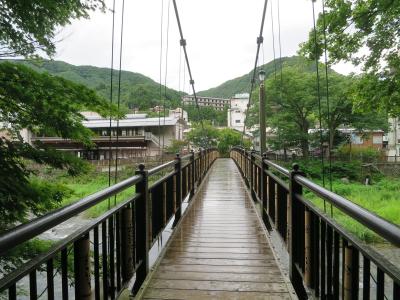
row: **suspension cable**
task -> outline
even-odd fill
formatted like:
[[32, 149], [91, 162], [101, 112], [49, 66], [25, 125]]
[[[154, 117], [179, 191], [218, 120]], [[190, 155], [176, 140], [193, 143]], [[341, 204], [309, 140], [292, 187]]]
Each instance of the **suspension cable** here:
[[[119, 116], [120, 110], [121, 86], [122, 66], [123, 42], [124, 20], [125, 0], [122, 0], [121, 23], [120, 44], [119, 63], [118, 84], [117, 108], [118, 110], [117, 122], [116, 131], [116, 150], [115, 171], [114, 184], [116, 184], [118, 179], [118, 164], [119, 144], [118, 146], [119, 140], [119, 124], [120, 120]], [[114, 200], [114, 205], [116, 205], [116, 201], [117, 195], [115, 195]]]
[[[112, 41], [111, 50], [111, 56], [110, 77], [110, 108], [109, 129], [109, 151], [108, 172], [108, 186], [111, 186], [111, 175], [112, 153], [112, 138], [111, 134], [112, 130], [112, 118], [111, 107], [113, 100], [113, 89], [114, 57], [114, 51], [115, 29], [115, 0], [113, 0], [112, 17], [112, 34], [111, 43]], [[110, 209], [110, 197], [108, 200], [108, 209]]]
[[[322, 122], [321, 104], [320, 85], [319, 64], [319, 59], [317, 53], [318, 53], [317, 44], [317, 35], [316, 26], [315, 9], [314, 0], [312, 0], [313, 25], [314, 33], [314, 37], [315, 57], [316, 71], [317, 91], [318, 109], [319, 125], [320, 147], [320, 154], [322, 173], [322, 178], [324, 188], [325, 186], [325, 171], [324, 164], [323, 143]], [[326, 212], [326, 202], [324, 199], [324, 212]]]
[[[324, 51], [325, 69], [326, 91], [327, 112], [328, 124], [328, 133], [329, 137], [328, 148], [329, 172], [329, 181], [330, 191], [332, 191], [332, 164], [331, 147], [332, 135], [331, 126], [329, 126], [329, 125], [331, 121], [330, 108], [329, 85], [328, 68], [327, 45], [326, 27], [325, 10], [325, 0], [322, 0], [323, 21], [324, 35]], [[330, 208], [331, 218], [333, 215], [333, 208], [331, 203]]]
[[160, 46], [159, 67], [159, 94], [160, 100], [159, 98], [158, 117], [158, 139], [159, 153], [159, 157], [162, 157], [161, 140], [161, 113], [160, 106], [162, 102], [162, 74], [163, 54], [163, 24], [164, 4], [164, 0], [161, 0], [161, 6], [160, 27]]
[[275, 41], [275, 34], [274, 25], [273, 8], [273, 3], [271, 0], [271, 6], [270, 4], [271, 10], [271, 23], [272, 41], [273, 56], [274, 68], [274, 77], [276, 81], [277, 73], [276, 54]]
[[[168, 66], [168, 62], [169, 42], [169, 38], [170, 18], [170, 8], [171, 0], [169, 0], [168, 3], [167, 17], [166, 40], [165, 64], [164, 87], [163, 110], [163, 115], [164, 113], [163, 120], [163, 125], [165, 129], [166, 108], [167, 88], [167, 84]], [[163, 164], [164, 151], [165, 143], [165, 132], [163, 129], [162, 140], [162, 154], [161, 159]]]
[[201, 127], [204, 133], [204, 128], [203, 119], [201, 111], [199, 107], [197, 96], [194, 84], [194, 82], [191, 70], [187, 52], [186, 45], [187, 45], [186, 41], [183, 36], [183, 33], [176, 1], [177, 0], [173, 0], [174, 9], [177, 21], [179, 31], [180, 35], [180, 44], [183, 49], [187, 68], [189, 77], [190, 79], [190, 84], [192, 88], [193, 96], [195, 100], [195, 104], [198, 111], [199, 112]]
[[248, 113], [250, 108], [251, 103], [251, 99], [254, 87], [256, 74], [257, 70], [258, 61], [259, 57], [260, 47], [263, 42], [263, 34], [265, 19], [268, 0], [265, 0], [264, 3], [262, 18], [259, 34], [257, 38], [257, 45], [256, 56], [254, 65], [253, 72], [251, 79], [251, 83], [249, 96], [249, 100], [247, 104], [247, 106], [243, 128], [241, 139], [241, 144], [243, 147], [243, 141], [245, 133], [246, 126], [246, 122], [248, 117]]

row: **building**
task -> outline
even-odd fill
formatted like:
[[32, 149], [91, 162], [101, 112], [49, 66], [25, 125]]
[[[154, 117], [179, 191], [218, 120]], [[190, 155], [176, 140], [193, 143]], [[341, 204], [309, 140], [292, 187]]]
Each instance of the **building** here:
[[181, 118], [185, 121], [188, 122], [188, 115], [187, 111], [186, 111], [181, 108], [177, 108], [174, 110], [169, 110], [169, 117], [177, 118]]
[[389, 118], [389, 130], [387, 138], [387, 145], [388, 143], [387, 151], [387, 155], [389, 160], [395, 160], [395, 156], [396, 157], [400, 156], [400, 118]]
[[[214, 109], [222, 111], [227, 107], [229, 108], [231, 105], [231, 101], [232, 100], [223, 98], [205, 97], [201, 97], [197, 96], [198, 105], [200, 106], [209, 107], [213, 107]], [[196, 103], [194, 96], [190, 95], [187, 95], [182, 97], [183, 106], [184, 105], [195, 105]]]
[[[245, 93], [241, 94], [237, 94], [229, 100], [231, 104], [230, 109], [228, 109], [227, 121], [228, 127], [243, 132], [244, 122], [245, 124], [247, 106], [249, 102], [249, 95], [248, 93]], [[247, 133], [248, 129], [246, 129]]]
[[82, 143], [68, 139], [57, 137], [31, 136], [32, 142], [39, 141], [46, 145], [60, 150], [74, 153], [79, 157], [91, 160], [101, 160], [110, 158], [110, 148], [112, 158], [116, 158], [118, 152], [118, 158], [130, 158], [146, 156], [157, 156], [160, 152], [160, 147], [168, 147], [175, 139], [179, 140], [183, 139], [184, 130], [187, 128], [187, 122], [179, 116], [174, 115], [163, 118], [148, 118], [146, 114], [128, 114], [125, 118], [120, 120], [117, 130], [117, 121], [113, 120], [110, 127], [110, 120], [102, 117], [96, 113], [92, 112], [84, 112], [85, 120], [82, 124], [93, 131], [92, 140], [96, 146], [88, 150]]
[[371, 148], [375, 149], [379, 151], [384, 150], [385, 146], [384, 139], [385, 134], [383, 130], [368, 130], [360, 131], [356, 129], [352, 128], [341, 128], [337, 130], [343, 134], [348, 136], [351, 143], [351, 147], [356, 148]]

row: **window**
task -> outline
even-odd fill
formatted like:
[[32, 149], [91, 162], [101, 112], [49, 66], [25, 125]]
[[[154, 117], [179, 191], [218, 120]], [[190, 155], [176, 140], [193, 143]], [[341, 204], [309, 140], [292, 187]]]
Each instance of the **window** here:
[[240, 123], [240, 120], [235, 120], [235, 123]]

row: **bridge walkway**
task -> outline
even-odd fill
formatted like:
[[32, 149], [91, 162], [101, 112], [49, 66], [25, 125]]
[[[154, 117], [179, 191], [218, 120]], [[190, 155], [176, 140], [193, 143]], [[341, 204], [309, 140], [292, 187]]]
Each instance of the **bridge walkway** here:
[[185, 215], [167, 244], [164, 252], [160, 257], [137, 296], [141, 299], [213, 299], [217, 298], [228, 299], [289, 299], [296, 298], [289, 280], [284, 276], [272, 251], [265, 230], [262, 226], [239, 172], [233, 160], [229, 159], [218, 159], [214, 164], [208, 176], [193, 199]]

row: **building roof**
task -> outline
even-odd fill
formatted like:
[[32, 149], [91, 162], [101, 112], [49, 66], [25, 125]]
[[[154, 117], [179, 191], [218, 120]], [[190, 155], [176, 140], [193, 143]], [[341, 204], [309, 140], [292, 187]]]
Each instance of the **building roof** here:
[[[172, 126], [178, 123], [179, 119], [172, 117], [165, 117], [165, 120], [163, 117], [159, 118], [158, 117], [154, 118], [147, 118], [142, 116], [142, 118], [136, 117], [140, 115], [132, 115], [135, 117], [130, 117], [131, 115], [126, 115], [126, 118], [119, 121], [119, 127], [143, 127], [166, 126]], [[88, 128], [110, 128], [110, 123], [109, 119], [100, 118], [102, 119], [95, 118], [97, 119], [88, 119], [82, 122], [83, 125]], [[112, 119], [111, 127], [117, 127], [117, 121]]]

